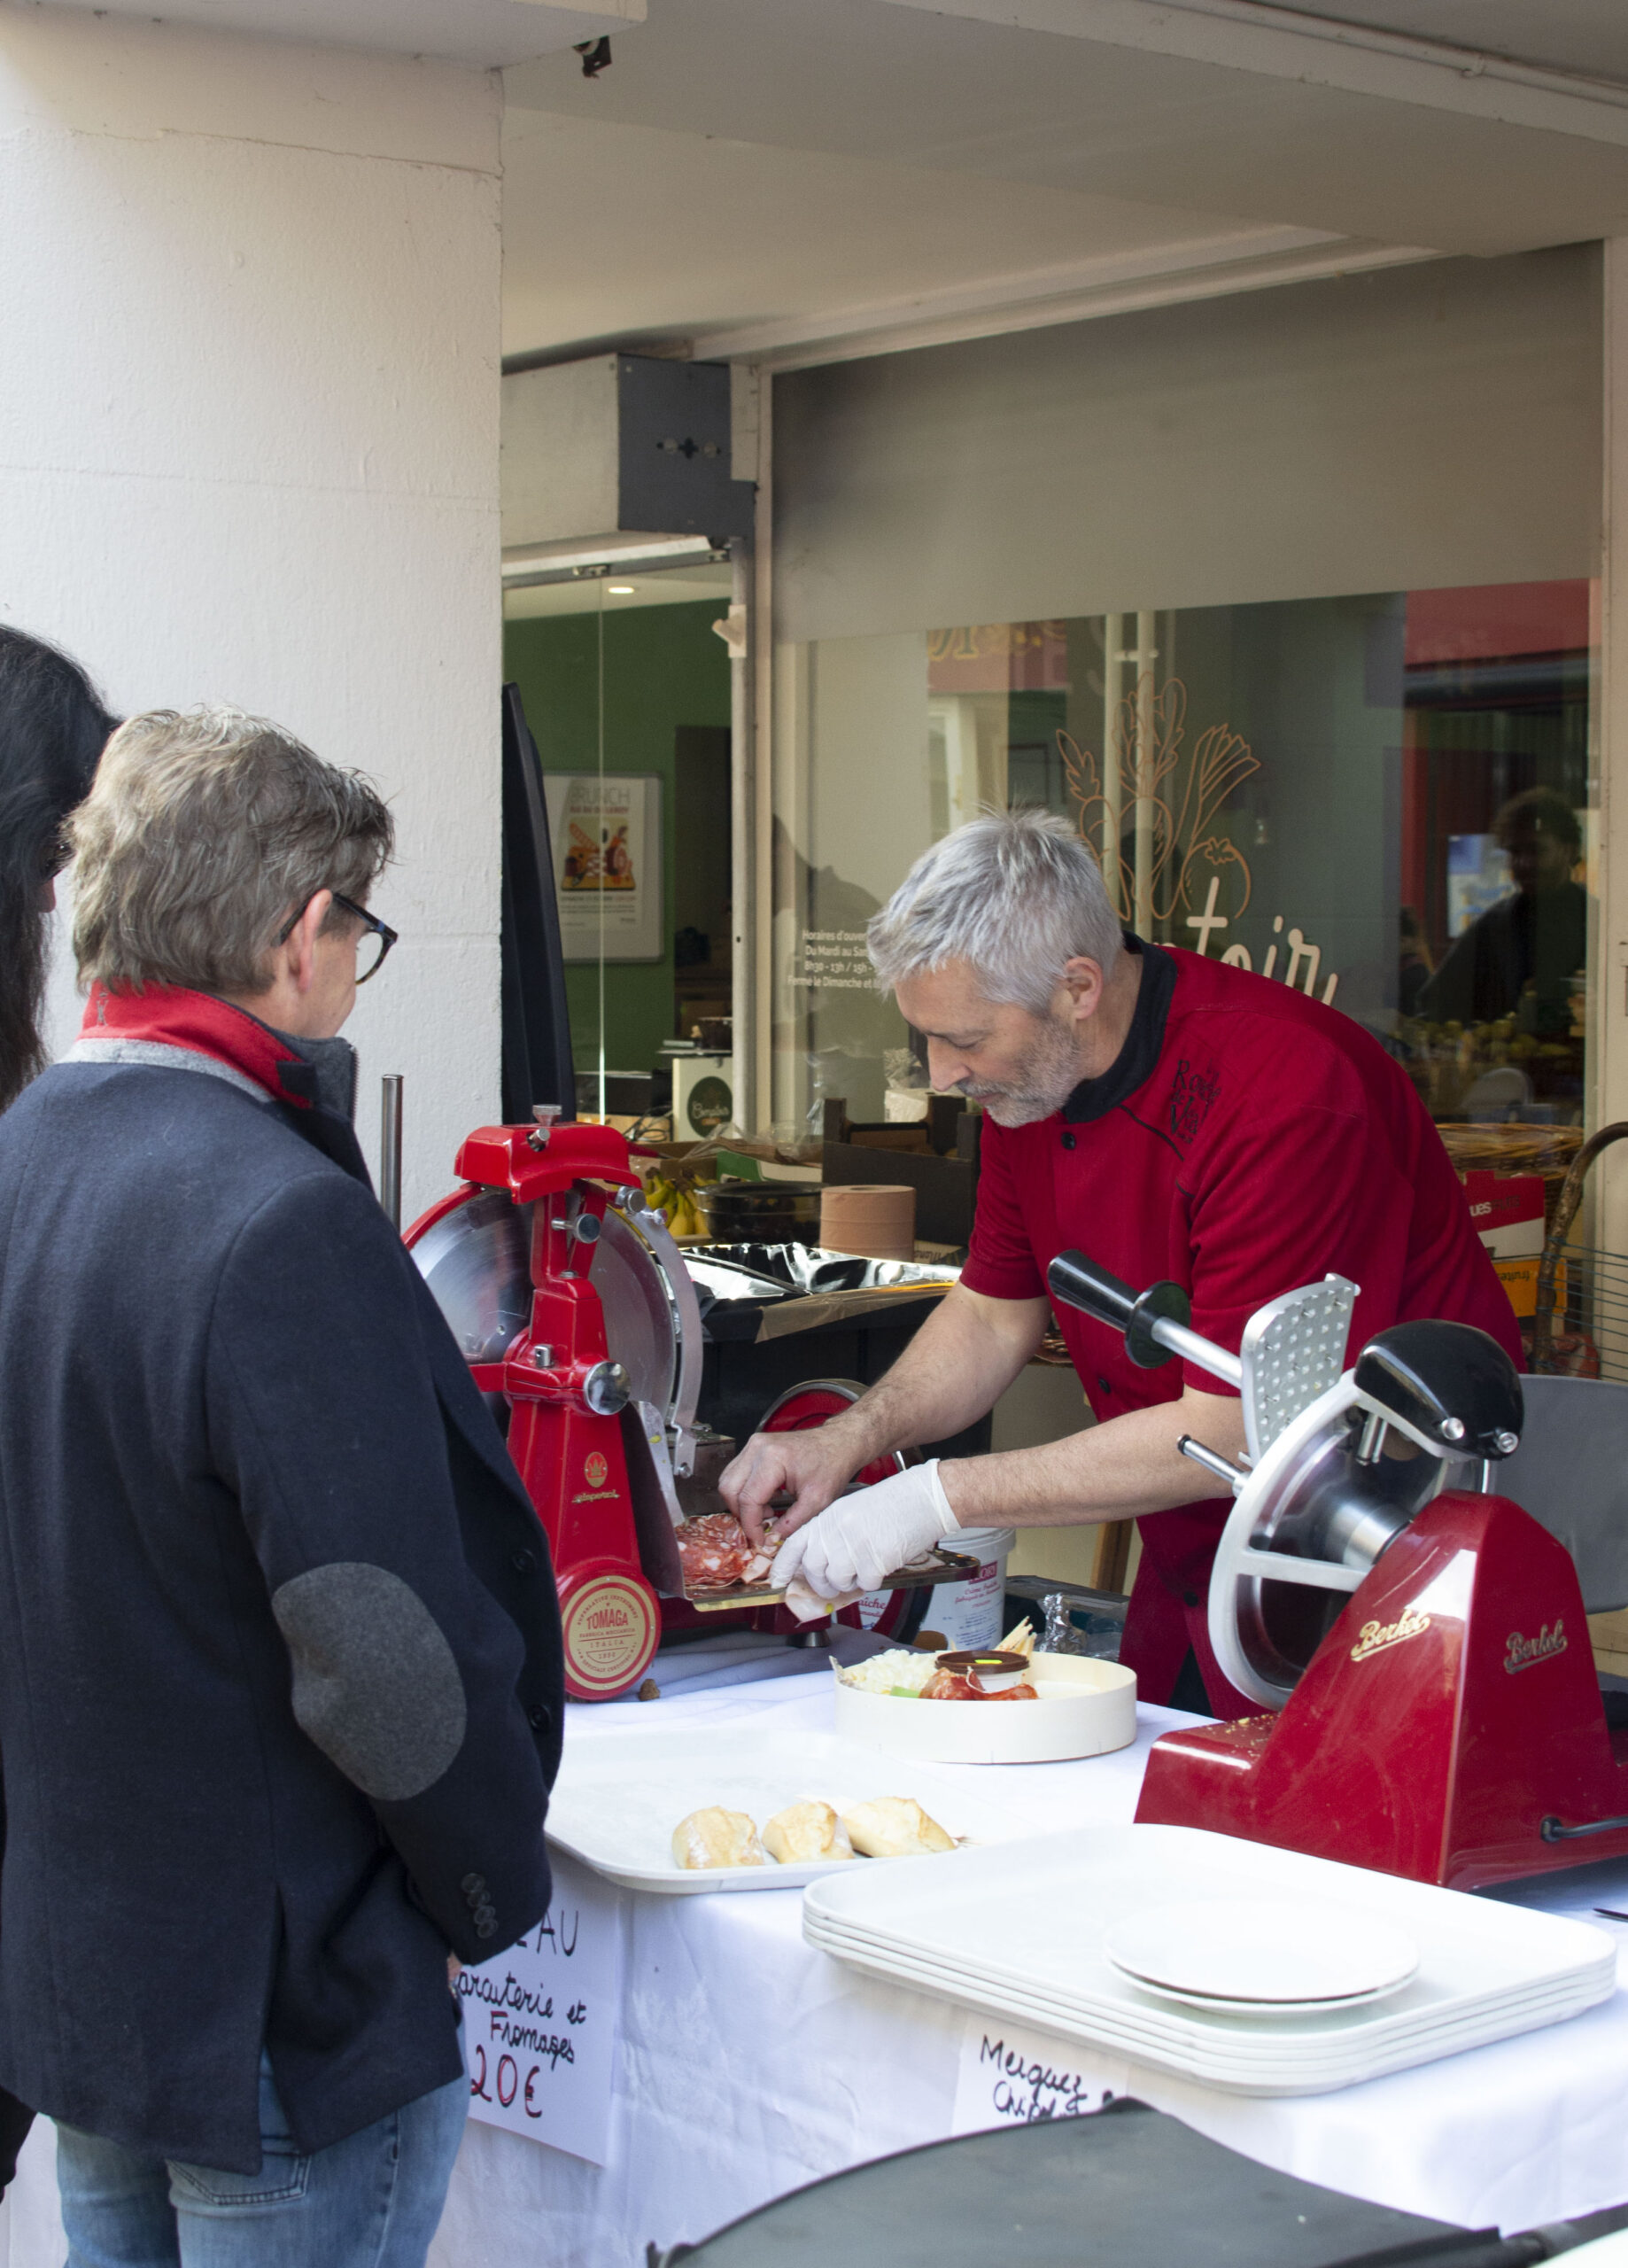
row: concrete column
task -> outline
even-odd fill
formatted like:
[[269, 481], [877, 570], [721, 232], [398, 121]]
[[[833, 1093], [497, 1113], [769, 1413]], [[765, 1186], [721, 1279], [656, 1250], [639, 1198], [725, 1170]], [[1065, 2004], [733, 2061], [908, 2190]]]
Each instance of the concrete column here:
[[[362, 1056], [361, 1133], [376, 1151], [380, 1075], [406, 1074], [406, 1218], [449, 1185], [457, 1139], [498, 1108], [500, 83], [496, 74], [444, 63], [325, 50], [69, 10], [0, 7], [0, 618], [57, 641], [87, 664], [118, 711], [220, 698], [275, 717], [329, 757], [369, 772], [393, 802], [400, 857], [375, 900], [403, 940], [349, 1027]], [[63, 1045], [78, 1023], [70, 971], [53, 983], [52, 1042]]]

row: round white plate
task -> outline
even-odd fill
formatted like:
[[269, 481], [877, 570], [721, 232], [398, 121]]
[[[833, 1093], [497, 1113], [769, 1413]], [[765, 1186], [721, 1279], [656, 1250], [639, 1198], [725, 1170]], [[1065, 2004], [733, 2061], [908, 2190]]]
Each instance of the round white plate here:
[[1117, 1924], [1104, 1943], [1109, 1962], [1136, 1982], [1185, 1999], [1284, 2012], [1380, 1996], [1406, 1984], [1418, 1969], [1419, 1950], [1412, 1937], [1393, 1924], [1351, 1908], [1314, 1902], [1213, 1899], [1162, 1906]]
[[1300, 2016], [1324, 2017], [1367, 2007], [1392, 1995], [1411, 1980], [1405, 1977], [1374, 1990], [1340, 1997], [1300, 2000], [1262, 2000], [1211, 1996], [1159, 1984], [1122, 1969], [1119, 1973], [1139, 1992], [1175, 2007], [1254, 2020], [1278, 2020]]

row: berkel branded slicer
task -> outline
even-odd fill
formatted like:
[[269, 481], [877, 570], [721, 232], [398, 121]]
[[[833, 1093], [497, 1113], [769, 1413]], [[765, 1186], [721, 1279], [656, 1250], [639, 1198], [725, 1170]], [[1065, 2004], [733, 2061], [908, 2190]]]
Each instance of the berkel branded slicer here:
[[1235, 1356], [1190, 1331], [1186, 1293], [1170, 1283], [1137, 1293], [1075, 1252], [1055, 1259], [1048, 1274], [1053, 1295], [1122, 1333], [1132, 1358], [1149, 1368], [1176, 1355], [1240, 1390], [1247, 1451], [1237, 1466], [1191, 1438], [1180, 1445], [1236, 1496], [1216, 1555], [1208, 1598], [1208, 1635], [1223, 1674], [1261, 1713], [1167, 1734], [1152, 1746], [1136, 1819], [1198, 1827], [1465, 1890], [1628, 1853], [1628, 1734], [1613, 1729], [1593, 1660], [1585, 1614], [1628, 1604], [1628, 1387], [1568, 1378], [1522, 1379], [1493, 1340], [1461, 1324], [1415, 1320], [1378, 1333], [1344, 1367], [1356, 1286], [1335, 1276], [1275, 1300], [1252, 1317]]

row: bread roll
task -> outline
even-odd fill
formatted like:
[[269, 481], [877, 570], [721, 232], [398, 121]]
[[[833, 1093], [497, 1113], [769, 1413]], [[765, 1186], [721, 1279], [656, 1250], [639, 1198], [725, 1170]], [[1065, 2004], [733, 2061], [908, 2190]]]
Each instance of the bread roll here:
[[880, 1798], [857, 1806], [843, 1816], [841, 1822], [856, 1851], [867, 1857], [894, 1857], [947, 1852], [954, 1847], [953, 1839], [911, 1798]]
[[792, 1806], [777, 1814], [763, 1829], [762, 1842], [770, 1857], [786, 1865], [853, 1859], [855, 1852], [842, 1831], [835, 1810], [828, 1804], [810, 1799]]
[[671, 1845], [675, 1863], [683, 1869], [693, 1870], [765, 1864], [764, 1852], [750, 1816], [716, 1806], [695, 1811], [685, 1818], [673, 1831]]

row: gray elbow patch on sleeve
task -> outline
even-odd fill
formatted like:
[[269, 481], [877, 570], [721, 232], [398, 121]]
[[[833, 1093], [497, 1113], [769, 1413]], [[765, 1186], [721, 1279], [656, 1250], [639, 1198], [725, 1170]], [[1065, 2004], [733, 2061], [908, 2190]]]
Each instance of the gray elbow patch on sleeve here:
[[278, 1588], [270, 1603], [292, 1659], [292, 1710], [302, 1730], [350, 1781], [371, 1798], [404, 1801], [425, 1792], [448, 1768], [464, 1744], [468, 1709], [461, 1675], [449, 1643], [423, 1600], [405, 1581], [386, 1569], [367, 1563], [334, 1563], [308, 1570]]

